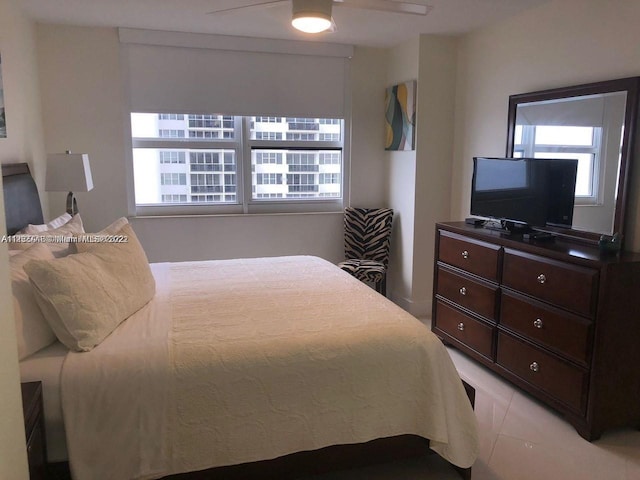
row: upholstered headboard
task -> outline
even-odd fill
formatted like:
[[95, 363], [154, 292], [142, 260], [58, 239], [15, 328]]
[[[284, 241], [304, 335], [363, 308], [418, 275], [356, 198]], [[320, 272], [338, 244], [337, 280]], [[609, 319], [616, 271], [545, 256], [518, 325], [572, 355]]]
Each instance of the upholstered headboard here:
[[4, 199], [7, 234], [12, 235], [29, 224], [43, 224], [43, 216], [37, 187], [30, 173], [28, 164], [24, 163], [17, 164], [6, 164], [2, 165], [2, 171], [4, 195]]

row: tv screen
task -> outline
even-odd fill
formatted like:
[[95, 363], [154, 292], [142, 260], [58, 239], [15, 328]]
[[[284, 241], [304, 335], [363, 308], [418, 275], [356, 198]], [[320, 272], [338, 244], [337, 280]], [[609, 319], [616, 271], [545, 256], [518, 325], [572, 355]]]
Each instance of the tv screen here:
[[574, 159], [518, 158], [497, 158], [475, 157], [473, 173], [471, 199], [471, 214], [534, 227], [543, 227], [548, 225], [568, 227], [572, 225], [575, 194], [575, 187], [578, 161]]

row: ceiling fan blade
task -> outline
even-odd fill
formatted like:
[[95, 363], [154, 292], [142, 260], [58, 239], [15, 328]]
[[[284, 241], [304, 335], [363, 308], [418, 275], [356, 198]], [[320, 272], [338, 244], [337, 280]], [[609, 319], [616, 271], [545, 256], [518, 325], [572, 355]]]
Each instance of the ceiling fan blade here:
[[433, 8], [433, 6], [400, 1], [386, 0], [334, 0], [334, 5], [338, 6], [341, 5], [348, 7], [382, 11], [388, 12], [421, 15], [427, 15]]
[[290, 0], [269, 0], [250, 4], [214, 10], [207, 12], [207, 14], [217, 14], [233, 12], [242, 10], [258, 8], [262, 7], [271, 6], [278, 4], [288, 3]]

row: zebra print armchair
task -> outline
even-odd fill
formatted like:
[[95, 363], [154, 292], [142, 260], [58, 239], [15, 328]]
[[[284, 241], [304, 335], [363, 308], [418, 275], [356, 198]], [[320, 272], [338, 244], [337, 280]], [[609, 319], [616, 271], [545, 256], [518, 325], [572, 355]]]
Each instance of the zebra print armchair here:
[[386, 274], [389, 260], [390, 240], [393, 216], [393, 210], [388, 208], [359, 208], [347, 207], [344, 212], [345, 244], [345, 261], [338, 264], [340, 268], [362, 281], [374, 284], [376, 291], [386, 296]]

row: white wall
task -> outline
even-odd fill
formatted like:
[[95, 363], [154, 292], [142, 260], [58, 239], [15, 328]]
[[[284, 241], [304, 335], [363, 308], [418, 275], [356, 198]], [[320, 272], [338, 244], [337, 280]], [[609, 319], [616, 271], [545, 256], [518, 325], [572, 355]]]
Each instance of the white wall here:
[[[391, 253], [389, 269], [389, 285], [390, 295], [393, 300], [407, 310], [411, 312], [412, 302], [412, 290], [414, 237], [416, 171], [416, 150], [411, 151], [392, 151], [386, 152], [387, 175], [387, 205], [394, 210], [394, 224], [391, 242]], [[386, 88], [404, 82], [418, 79], [419, 50], [420, 46], [418, 36], [389, 50], [387, 55]], [[420, 98], [421, 88], [418, 84], [416, 97]]]
[[[42, 166], [44, 160], [38, 95], [34, 29], [30, 21], [23, 16], [16, 0], [0, 0], [0, 52], [2, 59], [4, 97], [7, 119], [7, 138], [0, 140], [0, 163], [28, 161], [40, 186], [45, 175]], [[0, 404], [2, 408], [0, 415], [0, 479], [20, 480], [29, 478], [19, 382], [17, 347], [13, 314], [7, 247], [5, 243], [0, 243], [0, 357]], [[0, 179], [0, 236], [6, 234], [3, 194]]]
[[[458, 63], [456, 120], [452, 188], [452, 219], [462, 219], [469, 214], [469, 197], [473, 156], [501, 156], [505, 154], [508, 95], [585, 83], [640, 75], [640, 53], [638, 31], [640, 20], [640, 3], [636, 0], [556, 0], [542, 6], [465, 37], [461, 40]], [[627, 212], [627, 248], [640, 251], [640, 201], [638, 195], [640, 184], [640, 157], [634, 169], [630, 203]]]
[[453, 37], [429, 35], [420, 36], [417, 132], [414, 245], [412, 291], [413, 311], [417, 316], [431, 315], [433, 282], [435, 227], [436, 222], [450, 220], [450, 209], [453, 142], [457, 40]]
[[[3, 333], [0, 337], [0, 404], [2, 408], [0, 415], [0, 479], [28, 479], [26, 448], [20, 389], [20, 377], [18, 365], [18, 356], [11, 289], [7, 248], [6, 243], [0, 243], [0, 306], [0, 328]], [[0, 236], [6, 234], [3, 196], [2, 191], [2, 182], [0, 178]], [[0, 15], [3, 11], [2, 2], [0, 2]]]
[[418, 316], [430, 315], [433, 279], [434, 224], [450, 217], [451, 175], [451, 165], [453, 138], [456, 60], [456, 40], [452, 37], [429, 35], [421, 35], [390, 50], [387, 63], [387, 86], [413, 79], [417, 79], [416, 125], [416, 147], [414, 151], [388, 152], [388, 204], [396, 211], [390, 270], [393, 288], [392, 297], [394, 301], [410, 312]]
[[[116, 219], [127, 214], [125, 147], [125, 128], [124, 119], [129, 110], [125, 108], [119, 53], [119, 43], [116, 29], [57, 26], [38, 24], [37, 30], [40, 85], [46, 148], [48, 153], [62, 153], [69, 150], [75, 153], [87, 153], [90, 159], [94, 188], [91, 192], [76, 194], [79, 208], [87, 231], [97, 231]], [[64, 212], [66, 196], [63, 192], [49, 193], [51, 213], [54, 217]]]
[[350, 204], [355, 207], [372, 208], [383, 206], [387, 182], [386, 174], [386, 160], [384, 136], [384, 89], [386, 85], [386, 71], [387, 49], [356, 47], [351, 63], [352, 100], [351, 149]]
[[222, 259], [290, 255], [316, 255], [335, 263], [345, 258], [342, 241], [343, 217], [341, 213], [319, 213], [317, 214], [304, 214], [242, 215], [163, 218], [159, 217], [135, 218], [131, 220], [137, 235], [142, 241], [150, 262]]
[[[122, 69], [118, 55], [120, 45], [116, 28], [89, 28], [54, 25], [38, 25], [38, 42], [45, 135], [48, 152], [70, 150], [89, 154], [95, 187], [91, 192], [77, 195], [81, 213], [88, 231], [101, 229], [115, 219], [128, 214], [126, 184], [128, 180], [126, 159], [129, 132], [125, 128], [129, 108], [125, 100]], [[132, 223], [151, 261], [193, 260], [297, 254], [312, 254], [336, 262], [343, 259], [343, 230], [341, 213], [318, 215], [226, 216], [205, 216], [162, 218], [135, 218]], [[382, 202], [384, 195], [382, 128], [382, 80], [372, 72], [380, 71], [379, 62], [380, 51], [374, 49], [355, 49], [352, 77], [359, 87], [353, 93], [353, 111], [351, 191], [352, 204], [376, 205]], [[64, 194], [50, 194], [52, 211], [63, 211]], [[379, 114], [373, 96], [377, 90], [379, 97]]]
[[[0, 4], [2, 9], [0, 17], [0, 53], [2, 57], [2, 66], [5, 109], [7, 124], [7, 138], [0, 139], [0, 163], [28, 162], [33, 175], [40, 190], [44, 191], [45, 168], [46, 156], [44, 149], [42, 119], [38, 81], [35, 27], [22, 13], [17, 0], [3, 0]], [[49, 206], [45, 195], [42, 199], [43, 214], [47, 216]]]

